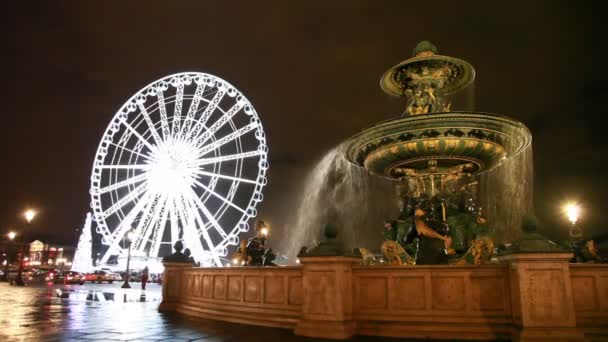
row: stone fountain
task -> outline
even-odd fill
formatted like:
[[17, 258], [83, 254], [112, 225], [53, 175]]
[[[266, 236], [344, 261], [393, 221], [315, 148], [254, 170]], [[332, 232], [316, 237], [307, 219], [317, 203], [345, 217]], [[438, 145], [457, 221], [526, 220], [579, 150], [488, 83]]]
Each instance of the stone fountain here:
[[[416, 45], [412, 57], [392, 67], [381, 76], [380, 86], [388, 95], [406, 98], [406, 107], [401, 117], [381, 122], [356, 134], [347, 143], [345, 155], [347, 160], [377, 175], [398, 181], [401, 185], [400, 193], [403, 200], [402, 218], [412, 214], [406, 214], [408, 204], [421, 198], [433, 200], [437, 205], [433, 208], [439, 221], [446, 222], [448, 215], [459, 212], [481, 217], [481, 209], [477, 203], [478, 183], [476, 176], [493, 169], [506, 160], [519, 154], [530, 146], [532, 137], [527, 127], [519, 121], [503, 116], [487, 113], [459, 111], [451, 111], [450, 97], [473, 83], [475, 76], [474, 68], [467, 62], [457, 58], [440, 55], [436, 47], [427, 40]], [[467, 237], [461, 237], [460, 248], [467, 248]]]

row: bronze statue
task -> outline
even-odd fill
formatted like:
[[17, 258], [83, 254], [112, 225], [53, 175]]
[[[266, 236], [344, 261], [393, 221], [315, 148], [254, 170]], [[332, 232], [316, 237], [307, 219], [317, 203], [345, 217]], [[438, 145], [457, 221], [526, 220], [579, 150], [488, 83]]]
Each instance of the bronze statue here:
[[[411, 242], [414, 238], [418, 238], [418, 246], [416, 256], [416, 265], [444, 264], [448, 264], [448, 254], [453, 254], [454, 250], [451, 248], [452, 240], [448, 233], [448, 228], [446, 224], [427, 218], [427, 211], [429, 211], [428, 204], [423, 201], [416, 206], [414, 213], [414, 225], [407, 237], [406, 243]], [[431, 223], [434, 227], [429, 226]], [[440, 234], [437, 230], [441, 230]]]

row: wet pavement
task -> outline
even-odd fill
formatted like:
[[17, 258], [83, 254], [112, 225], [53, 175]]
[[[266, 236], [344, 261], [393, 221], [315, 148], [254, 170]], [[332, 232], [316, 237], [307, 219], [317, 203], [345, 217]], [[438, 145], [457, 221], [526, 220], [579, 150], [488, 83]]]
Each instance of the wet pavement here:
[[[0, 341], [192, 341], [218, 342], [223, 341], [262, 341], [266, 342], [279, 341], [297, 341], [306, 342], [319, 340], [294, 336], [291, 330], [256, 327], [205, 320], [193, 320], [173, 315], [162, 314], [157, 311], [161, 296], [160, 286], [156, 284], [149, 284], [144, 299], [138, 283], [134, 283], [132, 289], [126, 290], [120, 289], [120, 284], [51, 285], [42, 283], [25, 287], [10, 286], [6, 283], [0, 283]], [[358, 337], [352, 341], [397, 341], [394, 339], [386, 339]]]

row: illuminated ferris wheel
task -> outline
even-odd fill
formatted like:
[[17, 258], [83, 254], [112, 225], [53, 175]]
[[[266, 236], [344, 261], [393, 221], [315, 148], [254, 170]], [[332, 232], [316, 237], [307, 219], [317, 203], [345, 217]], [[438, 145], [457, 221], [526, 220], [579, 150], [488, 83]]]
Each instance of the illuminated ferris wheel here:
[[148, 85], [131, 97], [116, 113], [105, 132], [96, 153], [91, 180], [91, 205], [97, 225], [96, 232], [102, 235], [102, 243], [108, 247], [100, 262], [105, 263], [113, 256], [125, 256], [124, 240], [130, 236], [132, 253], [139, 256], [156, 257], [170, 254], [172, 245], [180, 239], [192, 252], [192, 256], [203, 265], [222, 265], [221, 258], [227, 255], [229, 246], [239, 244], [239, 233], [248, 231], [248, 220], [256, 215], [256, 204], [262, 200], [262, 189], [267, 181], [265, 176], [268, 166], [265, 136], [259, 117], [250, 102], [228, 82], [209, 74], [188, 72], [167, 76]]

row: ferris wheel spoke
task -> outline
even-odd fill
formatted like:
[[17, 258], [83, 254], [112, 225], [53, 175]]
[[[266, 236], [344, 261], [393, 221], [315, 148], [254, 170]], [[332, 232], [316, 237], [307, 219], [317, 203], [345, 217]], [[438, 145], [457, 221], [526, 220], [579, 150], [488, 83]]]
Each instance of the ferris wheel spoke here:
[[244, 214], [247, 214], [245, 210], [236, 205], [229, 200], [214, 191], [210, 188], [203, 184], [197, 180], [193, 180], [194, 183], [209, 193], [210, 193], [228, 205], [239, 211]]
[[121, 164], [117, 165], [99, 165], [98, 167], [102, 169], [132, 169], [145, 170], [149, 170], [153, 167], [152, 166], [148, 164], [134, 164], [130, 165], [126, 164]]
[[138, 105], [140, 112], [144, 118], [148, 126], [152, 136], [156, 143], [157, 144], [159, 144], [162, 140], [157, 131], [154, 124], [153, 124], [151, 119], [146, 109], [143, 104], [143, 103], [139, 102]]
[[194, 119], [194, 117], [198, 108], [199, 104], [202, 99], [205, 88], [205, 82], [198, 84], [193, 97], [187, 114], [179, 134], [182, 136], [187, 133], [190, 129], [191, 124]]
[[144, 230], [141, 234], [142, 238], [138, 240], [138, 242], [135, 247], [138, 252], [143, 254], [146, 246], [149, 241], [150, 236], [154, 230], [157, 224], [161, 212], [165, 202], [165, 197], [158, 197], [156, 200], [156, 205], [154, 206], [154, 210], [150, 219], [144, 228]]
[[143, 209], [142, 208], [140, 219], [134, 231], [135, 241], [130, 242], [135, 245], [141, 244], [141, 240], [143, 231], [146, 228], [147, 224], [151, 218], [150, 213], [155, 204], [158, 198], [155, 194], [151, 200], [147, 202]]
[[[225, 88], [224, 90], [218, 90], [201, 115], [199, 121], [204, 128], [206, 123], [219, 104], [226, 92]], [[198, 131], [190, 132], [195, 134], [189, 134], [190, 137], [196, 137]], [[199, 129], [203, 127], [197, 126], [196, 128]]]
[[168, 204], [169, 200], [165, 198], [162, 208], [161, 220], [157, 222], [152, 239], [149, 251], [149, 255], [155, 256], [158, 255], [159, 250], [168, 217], [169, 211]]
[[210, 144], [206, 145], [198, 145], [202, 147], [199, 150], [200, 155], [205, 155], [211, 151], [215, 150], [229, 142], [234, 140], [240, 137], [257, 128], [258, 124], [254, 122], [247, 125], [219, 139]]
[[[226, 233], [210, 211], [206, 207], [199, 197], [196, 195], [192, 189], [188, 189], [190, 190], [190, 196], [196, 205], [197, 205], [198, 209], [202, 211], [204, 215], [214, 228], [222, 237], [224, 240], [227, 236]], [[205, 233], [206, 231], [204, 228], [203, 230]]]
[[172, 132], [174, 137], [178, 136], [180, 129], [180, 123], [182, 112], [183, 99], [184, 91], [184, 82], [178, 81], [176, 98], [175, 105], [175, 109], [173, 117], [173, 127]]
[[176, 205], [175, 200], [171, 200], [171, 201], [169, 209], [171, 240], [171, 246], [174, 246], [175, 244], [179, 239], [179, 229], [176, 209]]
[[200, 121], [198, 121], [202, 124], [197, 126], [197, 130], [193, 131], [190, 137], [201, 141], [200, 145], [202, 145], [226, 123], [231, 120], [233, 116], [237, 114], [245, 105], [245, 101], [239, 101], [231, 107], [229, 111], [227, 112], [207, 129], [203, 133], [200, 138], [197, 138], [201, 130], [205, 127], [206, 121], [201, 117]]
[[110, 143], [110, 144], [116, 147], [129, 152], [133, 154], [135, 154], [143, 158], [149, 158], [149, 157], [138, 152], [134, 150], [128, 148], [119, 144], [117, 144], [113, 142]]
[[[184, 198], [181, 198], [180, 201], [180, 207], [179, 205], [180, 214], [183, 218], [182, 222], [183, 224], [183, 238], [184, 242], [191, 250], [193, 257], [202, 258], [203, 254], [203, 247], [201, 243], [201, 238], [199, 232], [196, 227], [196, 211], [189, 207]], [[210, 249], [214, 245], [208, 245]], [[190, 212], [190, 215], [186, 214]]]
[[[196, 202], [199, 202], [202, 206], [202, 204], [192, 189], [189, 194], [185, 194], [184, 199], [190, 204], [191, 212], [194, 212], [195, 218], [199, 225], [199, 232], [203, 237], [208, 246], [210, 251], [213, 251], [215, 246], [206, 228], [203, 220], [199, 213]], [[216, 263], [216, 265], [221, 265], [221, 261], [216, 253], [212, 252], [212, 257]], [[206, 209], [203, 204], [202, 208]]]
[[128, 129], [138, 138], [140, 142], [147, 146], [150, 150], [154, 151], [156, 148], [146, 139], [129, 124], [125, 119], [121, 118], [120, 121], [124, 126]]
[[209, 158], [204, 158], [197, 161], [195, 165], [198, 166], [207, 165], [221, 162], [234, 160], [254, 157], [262, 155], [263, 153], [256, 151], [245, 152], [236, 154], [217, 157]]
[[110, 238], [111, 242], [108, 249], [102, 258], [100, 264], [106, 263], [109, 257], [117, 251], [119, 242], [120, 242], [122, 237], [131, 229], [131, 225], [137, 215], [147, 203], [150, 196], [150, 192], [146, 192], [142, 197], [119, 224], [116, 229], [112, 233]]
[[127, 179], [107, 186], [102, 188], [97, 191], [97, 194], [102, 194], [130, 185], [146, 180], [147, 176], [145, 173], [143, 173]]
[[[102, 214], [104, 219], [107, 218], [128, 203], [135, 200], [143, 193], [147, 190], [147, 183], [142, 183], [134, 188], [131, 192], [116, 202], [105, 211]], [[138, 203], [142, 201], [140, 200]]]
[[230, 180], [247, 183], [252, 184], [259, 184], [257, 181], [239, 177], [235, 177], [221, 174], [204, 171], [200, 169], [199, 169], [194, 173], [201, 175], [208, 176], [213, 178], [214, 177]]
[[163, 91], [161, 89], [157, 89], [157, 96], [159, 109], [161, 120], [161, 124], [163, 135], [165, 139], [169, 137], [170, 136], [170, 132], [167, 113], [165, 100], [164, 99]]

